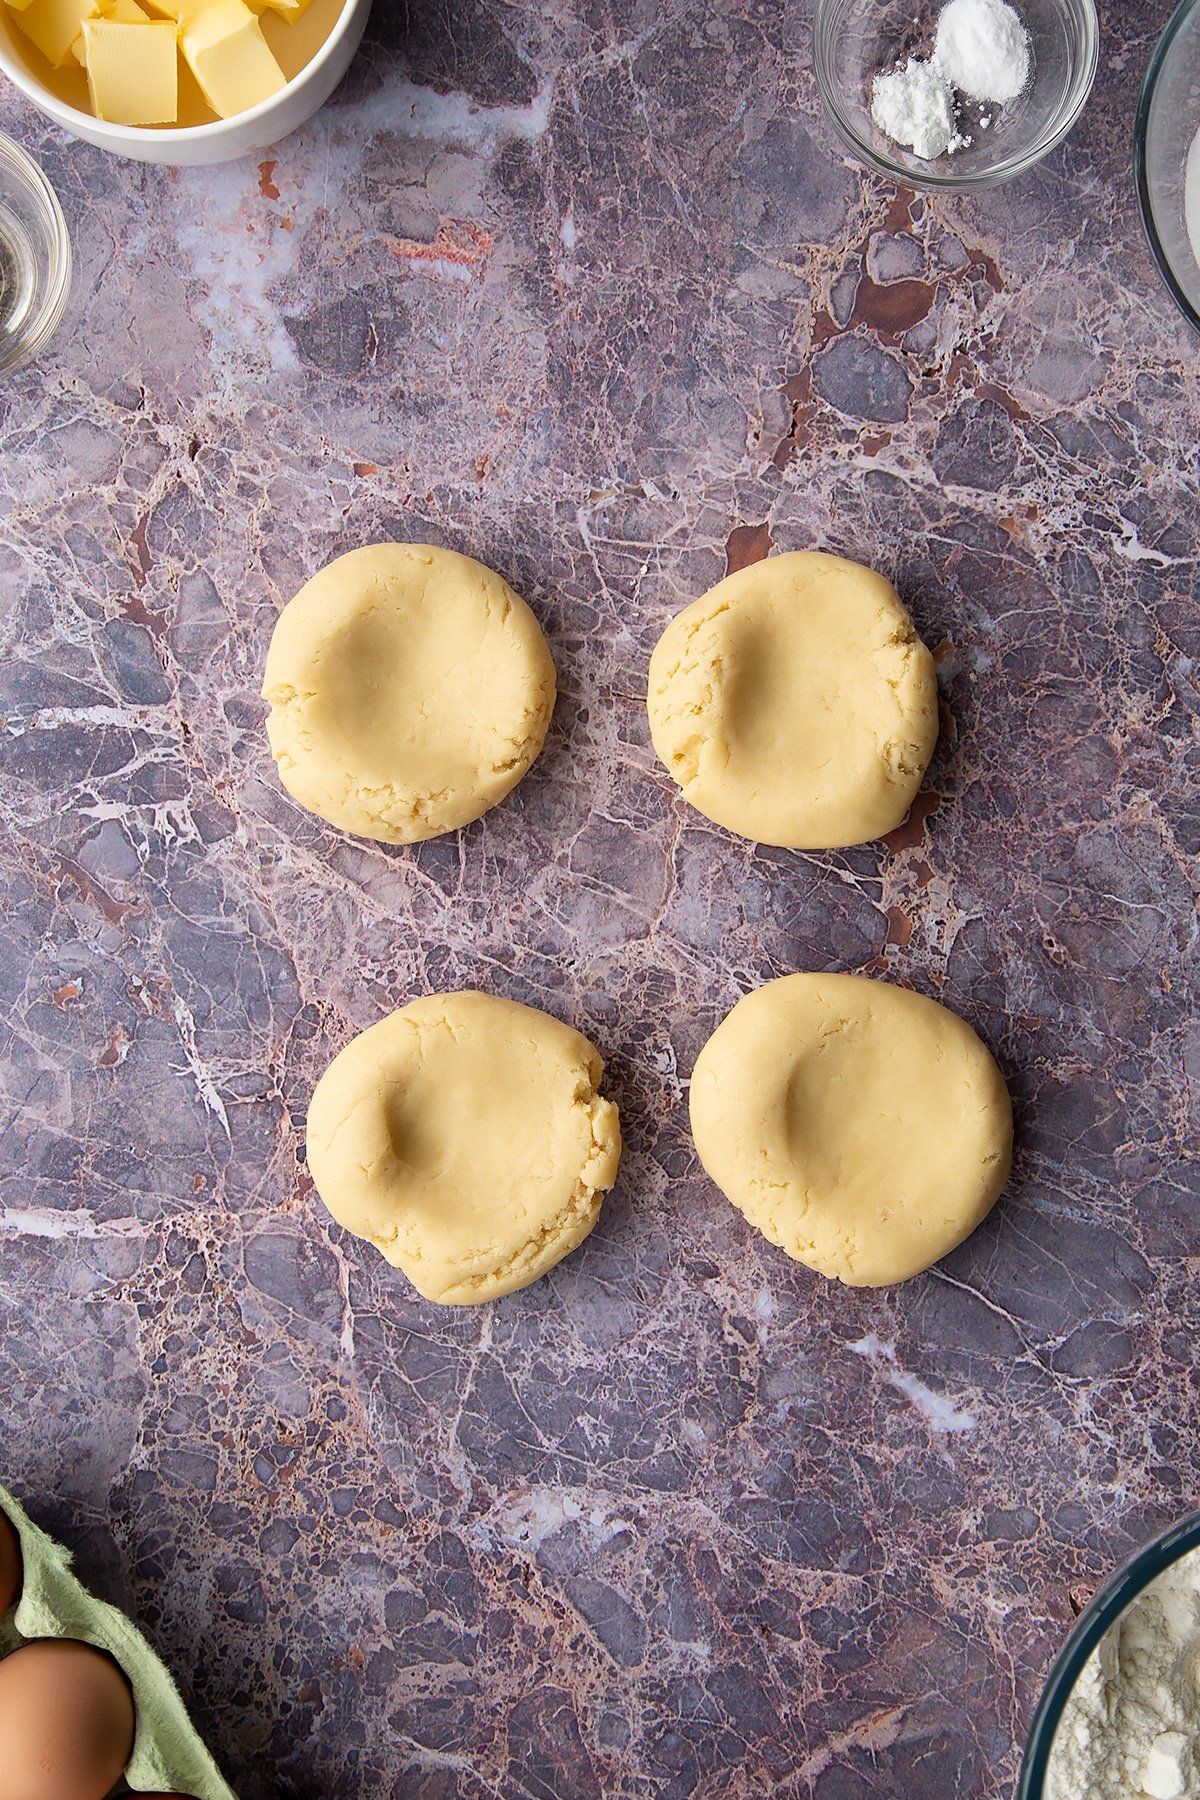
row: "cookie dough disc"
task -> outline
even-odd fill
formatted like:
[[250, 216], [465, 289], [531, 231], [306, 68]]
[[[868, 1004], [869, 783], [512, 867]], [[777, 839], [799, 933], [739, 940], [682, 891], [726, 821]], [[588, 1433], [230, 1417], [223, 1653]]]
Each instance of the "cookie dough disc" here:
[[1004, 1188], [1011, 1160], [1012, 1120], [1008, 1090], [989, 1052], [965, 1022], [935, 1002], [881, 981], [852, 976], [803, 973], [773, 981], [741, 999], [710, 1038], [696, 1063], [690, 1090], [691, 1123], [701, 1162], [722, 1191], [768, 1239], [817, 1272], [855, 1286], [880, 1286], [910, 1278], [946, 1255], [982, 1221]]
[[308, 1114], [308, 1163], [320, 1195], [337, 1222], [374, 1244], [428, 1299], [451, 1305], [485, 1301], [521, 1288], [551, 1268], [588, 1236], [599, 1214], [602, 1194], [615, 1183], [621, 1147], [617, 1108], [597, 1093], [604, 1065], [584, 1036], [540, 1011], [472, 990], [419, 998], [363, 1032], [337, 1056], [315, 1089]]
[[933, 661], [894, 589], [883, 577], [856, 563], [820, 553], [786, 553], [758, 562], [729, 576], [670, 622], [651, 658], [647, 701], [655, 751], [690, 803], [718, 825], [771, 846], [810, 849], [849, 846], [874, 839], [901, 824], [919, 787], [938, 736], [937, 690]]
[[282, 782], [299, 803], [346, 831], [392, 843], [415, 842], [449, 832], [482, 816], [517, 784], [541, 750], [555, 699], [555, 669], [545, 640], [531, 610], [499, 576], [468, 557], [427, 545], [381, 544], [350, 552], [323, 568], [282, 611], [267, 656], [263, 696], [271, 704], [266, 728]]

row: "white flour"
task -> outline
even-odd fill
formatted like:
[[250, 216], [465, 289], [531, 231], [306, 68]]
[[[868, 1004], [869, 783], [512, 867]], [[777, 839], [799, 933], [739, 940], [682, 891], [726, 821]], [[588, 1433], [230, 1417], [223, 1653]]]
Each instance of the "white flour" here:
[[1194, 258], [1200, 265], [1200, 129], [1192, 141], [1185, 169], [1184, 207], [1186, 227]]
[[[1004, 0], [950, 0], [939, 15], [933, 55], [929, 58], [911, 58], [893, 71], [876, 76], [872, 91], [872, 118], [879, 129], [894, 142], [913, 150], [922, 160], [932, 160], [970, 145], [970, 138], [961, 134], [956, 123], [959, 97], [999, 107], [1014, 100], [1028, 84], [1031, 62], [1030, 39], [1017, 11]], [[991, 114], [979, 118], [981, 130], [991, 123]]]
[[1056, 1735], [1047, 1773], [1046, 1800], [1199, 1800], [1200, 1782], [1197, 1754], [1200, 1731], [1200, 1551], [1192, 1551], [1169, 1568], [1138, 1597], [1106, 1635], [1088, 1661], [1068, 1701]]

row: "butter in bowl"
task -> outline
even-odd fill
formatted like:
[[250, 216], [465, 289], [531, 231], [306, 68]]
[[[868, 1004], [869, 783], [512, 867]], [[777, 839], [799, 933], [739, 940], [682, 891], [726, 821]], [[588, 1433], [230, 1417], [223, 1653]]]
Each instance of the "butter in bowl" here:
[[74, 135], [116, 153], [146, 161], [183, 165], [223, 161], [273, 144], [303, 123], [323, 104], [347, 70], [365, 27], [371, 0], [0, 0], [0, 68], [43, 112]]

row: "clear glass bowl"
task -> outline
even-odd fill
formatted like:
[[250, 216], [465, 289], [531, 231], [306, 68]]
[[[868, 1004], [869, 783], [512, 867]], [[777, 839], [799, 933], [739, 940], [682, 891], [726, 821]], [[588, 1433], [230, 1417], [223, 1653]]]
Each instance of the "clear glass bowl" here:
[[1016, 1800], [1042, 1800], [1054, 1741], [1067, 1701], [1087, 1661], [1107, 1631], [1149, 1584], [1181, 1556], [1200, 1546], [1200, 1514], [1193, 1514], [1163, 1533], [1130, 1559], [1095, 1596], [1079, 1617], [1049, 1674], [1027, 1741]]
[[963, 120], [973, 140], [970, 146], [930, 162], [887, 140], [871, 120], [871, 91], [875, 76], [893, 69], [912, 55], [927, 55], [932, 47], [941, 0], [818, 0], [813, 35], [814, 68], [824, 103], [839, 134], [860, 159], [879, 172], [906, 185], [933, 188], [970, 188], [992, 184], [1022, 173], [1060, 143], [1074, 125], [1088, 97], [1097, 68], [1099, 40], [1095, 0], [1013, 0], [1032, 41], [1033, 74], [1023, 93], [1007, 106], [980, 108], [991, 120], [983, 130], [969, 112]]
[[[1195, 0], [1183, 0], [1170, 20], [1154, 52], [1143, 85], [1134, 132], [1134, 174], [1139, 206], [1150, 248], [1169, 292], [1193, 327], [1200, 331], [1200, 147], [1191, 155], [1200, 127], [1200, 4]], [[1188, 231], [1190, 210], [1192, 235]]]
[[0, 374], [11, 374], [34, 358], [45, 346], [62, 319], [70, 288], [72, 261], [68, 230], [56, 194], [39, 166], [11, 139], [0, 133]]

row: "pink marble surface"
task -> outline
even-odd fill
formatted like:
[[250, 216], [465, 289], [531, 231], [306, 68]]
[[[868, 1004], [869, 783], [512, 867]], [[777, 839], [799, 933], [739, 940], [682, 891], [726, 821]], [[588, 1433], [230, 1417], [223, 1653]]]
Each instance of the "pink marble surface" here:
[[[1167, 306], [1139, 235], [1128, 164], [1135, 95], [1167, 4], [1105, 5], [1099, 86], [1080, 128], [1040, 169], [1000, 191], [919, 201], [852, 167], [823, 123], [809, 63], [810, 8], [739, 0], [458, 0], [409, 12], [383, 3], [336, 101], [268, 158], [206, 172], [142, 169], [65, 140], [6, 90], [0, 122], [43, 160], [64, 199], [79, 262], [70, 318], [41, 367], [3, 388], [0, 1090], [0, 1470], [162, 1649], [244, 1800], [593, 1800], [593, 1796], [946, 1800], [1010, 1794], [1032, 1704], [1075, 1609], [1129, 1546], [1199, 1503], [1196, 959], [1199, 348]], [[685, 1082], [700, 1043], [737, 996], [762, 978], [808, 965], [880, 973], [945, 999], [993, 1045], [1018, 1104], [1016, 1174], [994, 1218], [935, 1272], [889, 1293], [849, 1292], [816, 1279], [762, 1242], [697, 1171], [686, 1126]], [[304, 1173], [302, 1122], [313, 1080], [347, 1037], [420, 989], [474, 983], [556, 1011], [599, 1042], [627, 1128], [624, 1174], [591, 1240], [534, 1289], [482, 1310], [439, 1312], [325, 1216]], [[947, 728], [915, 820], [888, 845], [814, 857], [755, 851], [690, 814], [654, 765], [641, 700], [647, 654], [668, 616], [737, 561], [773, 545], [848, 552], [892, 575], [939, 658]], [[501, 569], [545, 621], [562, 689], [546, 752], [515, 798], [463, 834], [406, 853], [349, 840], [299, 812], [273, 778], [256, 687], [274, 616], [330, 555], [378, 536], [447, 542]]]

